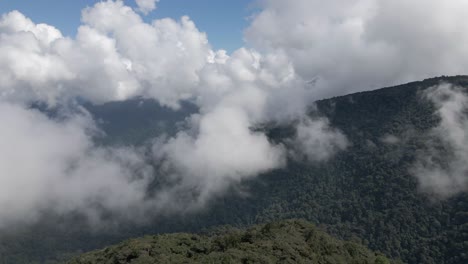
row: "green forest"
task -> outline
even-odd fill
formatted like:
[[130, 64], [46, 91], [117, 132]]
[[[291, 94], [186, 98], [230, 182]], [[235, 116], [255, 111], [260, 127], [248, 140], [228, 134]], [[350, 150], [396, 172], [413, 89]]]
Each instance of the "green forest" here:
[[[59, 263], [73, 259], [70, 263], [123, 263], [127, 257], [135, 259], [134, 263], [145, 263], [156, 258], [170, 261], [197, 261], [203, 263], [273, 263], [309, 263], [386, 263], [385, 257], [405, 263], [432, 263], [437, 264], [468, 263], [468, 194], [462, 193], [443, 200], [419, 189], [417, 179], [409, 173], [417, 152], [424, 144], [428, 131], [440, 122], [433, 104], [420, 96], [423, 90], [443, 82], [468, 87], [468, 76], [433, 78], [418, 82], [318, 101], [309, 111], [311, 118], [327, 116], [332, 126], [341, 130], [348, 138], [350, 146], [325, 163], [290, 160], [288, 166], [239, 183], [226, 194], [215, 198], [204, 210], [186, 214], [161, 216], [145, 225], [123, 225], [99, 232], [88, 230], [79, 215], [52, 215], [32, 226], [0, 231], [0, 263]], [[123, 111], [128, 108], [135, 109], [137, 102], [115, 103], [89, 107], [97, 118], [104, 121], [104, 129], [114, 140], [102, 144], [140, 144], [155, 133], [148, 129], [164, 130], [165, 126], [182, 121], [184, 115], [168, 115], [171, 120], [165, 120], [162, 115], [160, 123], [148, 125], [144, 117], [153, 112], [160, 112], [161, 108], [154, 103], [112, 123], [113, 108]], [[284, 142], [293, 135], [293, 124], [265, 124], [256, 128], [265, 130], [271, 141]], [[76, 257], [82, 253], [118, 243], [128, 238], [149, 236]], [[389, 134], [406, 139], [397, 144], [387, 144], [381, 139]], [[207, 234], [213, 227], [229, 225], [225, 232]], [[305, 219], [317, 227], [302, 221], [275, 222], [283, 219]], [[362, 245], [375, 252], [381, 252], [383, 256], [377, 256], [358, 244]], [[197, 110], [189, 106], [183, 110], [187, 114]], [[175, 232], [191, 232], [169, 235], [156, 235]], [[175, 131], [177, 126], [170, 125], [167, 129]], [[318, 230], [325, 230], [331, 237]], [[240, 190], [249, 195], [240, 195]], [[131, 123], [141, 119], [141, 123]]]
[[104, 249], [91, 252], [78, 257], [68, 262], [70, 264], [86, 264], [155, 263], [331, 263], [370, 263], [382, 264], [391, 263], [386, 257], [372, 252], [362, 246], [352, 242], [344, 242], [333, 238], [306, 221], [291, 220], [266, 224], [252, 227], [246, 230], [242, 230], [231, 228], [219, 228], [206, 234], [192, 234], [184, 233], [150, 236], [131, 240]]

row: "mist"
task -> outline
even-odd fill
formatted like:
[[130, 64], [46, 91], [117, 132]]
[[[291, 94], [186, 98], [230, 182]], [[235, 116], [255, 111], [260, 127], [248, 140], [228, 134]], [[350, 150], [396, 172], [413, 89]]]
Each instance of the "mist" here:
[[468, 97], [463, 88], [454, 86], [449, 84], [444, 84], [436, 87], [433, 87], [424, 93], [425, 98], [433, 103], [436, 108], [435, 114], [440, 118], [440, 122], [438, 126], [432, 129], [429, 133], [430, 139], [426, 144], [426, 148], [419, 153], [417, 161], [410, 171], [418, 178], [422, 190], [428, 192], [433, 193], [440, 197], [445, 198], [467, 190], [468, 186], [468, 166], [466, 163], [468, 156], [468, 149], [467, 145], [468, 135], [468, 120], [467, 116], [468, 106]]
[[13, 224], [32, 224], [41, 217], [41, 211], [51, 211], [59, 215], [78, 211], [83, 214], [94, 224], [99, 223], [102, 208], [124, 218], [140, 213], [138, 208], [144, 208], [146, 201], [146, 188], [152, 176], [152, 168], [145, 164], [140, 153], [131, 147], [111, 148], [98, 147], [93, 143], [92, 136], [96, 131], [92, 120], [84, 114], [75, 115], [62, 121], [53, 120], [40, 112], [9, 103], [0, 103], [0, 119], [4, 125], [0, 132], [0, 143], [2, 147], [0, 154], [0, 186], [0, 228]]

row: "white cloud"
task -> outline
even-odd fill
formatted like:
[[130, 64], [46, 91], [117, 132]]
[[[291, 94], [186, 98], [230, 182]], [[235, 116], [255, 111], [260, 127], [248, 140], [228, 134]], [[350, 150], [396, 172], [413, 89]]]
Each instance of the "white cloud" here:
[[139, 9], [142, 13], [147, 14], [152, 11], [156, 9], [156, 3], [160, 1], [158, 0], [135, 0], [137, 5]]
[[175, 172], [185, 176], [182, 184], [191, 188], [197, 188], [199, 192], [194, 202], [203, 204], [209, 197], [224, 190], [232, 183], [282, 166], [285, 163], [282, 146], [272, 146], [265, 135], [259, 132], [254, 132], [249, 129], [250, 123], [246, 113], [240, 109], [222, 106], [202, 116], [198, 122], [198, 131], [194, 136], [184, 132], [179, 133], [176, 138], [170, 139], [163, 148], [155, 151], [161, 151], [171, 161], [171, 165], [175, 167]]
[[317, 80], [314, 90], [315, 97], [325, 97], [345, 94], [354, 91], [367, 90], [440, 75], [452, 75], [465, 73], [468, 66], [468, 53], [465, 44], [468, 40], [468, 25], [463, 22], [466, 16], [465, 12], [468, 8], [468, 2], [461, 0], [440, 1], [436, 0], [397, 1], [375, 0], [334, 0], [330, 1], [308, 0], [285, 1], [277, 0], [258, 1], [262, 10], [254, 17], [250, 26], [245, 33], [247, 42], [260, 50], [272, 53], [284, 53], [291, 61], [298, 75], [307, 80]]
[[0, 122], [4, 125], [0, 131], [0, 143], [2, 147], [0, 154], [0, 228], [10, 224], [31, 223], [38, 219], [43, 211], [50, 210], [58, 214], [64, 214], [78, 211], [88, 216], [90, 221], [100, 221], [101, 208], [125, 218], [130, 218], [142, 212], [138, 210], [145, 207], [146, 188], [152, 176], [150, 167], [144, 164], [142, 156], [136, 151], [130, 148], [99, 148], [94, 145], [91, 139], [93, 124], [86, 116], [80, 115], [61, 121], [52, 120], [40, 112], [9, 103], [0, 104]]
[[0, 77], [0, 92], [1, 98], [16, 101], [42, 100], [52, 102], [56, 99], [61, 92], [60, 82], [73, 78], [73, 74], [68, 68], [60, 56], [51, 50], [53, 45], [57, 40], [62, 39], [61, 33], [54, 27], [42, 24], [35, 25], [33, 22], [17, 11], [14, 11], [2, 16], [0, 23], [0, 69], [2, 73]]
[[310, 161], [323, 161], [327, 160], [338, 152], [348, 148], [349, 143], [344, 134], [340, 131], [331, 127], [327, 119], [320, 119], [312, 120], [307, 118], [302, 120], [297, 126], [296, 131], [296, 135], [292, 142], [294, 151], [293, 155], [298, 158], [304, 158]]
[[154, 20], [152, 24], [144, 23], [139, 15], [120, 1], [98, 2], [94, 7], [88, 8], [83, 11], [82, 19], [84, 23], [78, 30], [76, 39], [64, 38], [56, 28], [41, 24], [36, 25], [17, 11], [4, 15], [0, 22], [1, 40], [0, 67], [4, 73], [1, 77], [0, 90], [3, 99], [22, 101], [42, 100], [53, 103], [59, 99], [63, 101], [71, 97], [80, 96], [97, 103], [113, 100], [121, 100], [139, 95], [158, 99], [162, 104], [177, 107], [180, 100], [194, 97], [199, 79], [198, 73], [206, 64], [212, 53], [205, 34], [198, 31], [193, 22], [187, 17], [182, 17], [180, 21], [169, 19]]

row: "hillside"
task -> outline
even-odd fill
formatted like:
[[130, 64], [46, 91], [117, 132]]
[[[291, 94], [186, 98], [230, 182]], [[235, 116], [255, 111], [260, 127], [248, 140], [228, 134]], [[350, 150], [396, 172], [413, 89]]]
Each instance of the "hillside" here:
[[380, 255], [376, 255], [360, 245], [350, 242], [344, 242], [331, 237], [305, 221], [292, 220], [266, 224], [252, 227], [246, 230], [228, 229], [218, 231], [209, 235], [200, 235], [184, 233], [152, 236], [130, 240], [107, 248], [82, 255], [68, 262], [70, 264], [92, 264], [154, 263], [376, 263], [380, 264], [391, 263], [388, 259]]
[[[409, 172], [418, 151], [428, 139], [426, 134], [441, 121], [434, 113], [434, 105], [421, 97], [420, 92], [444, 81], [468, 88], [468, 76], [453, 77], [441, 77], [373, 91], [359, 93], [318, 101], [315, 108], [311, 108], [309, 116], [327, 116], [332, 126], [341, 130], [348, 138], [350, 146], [327, 162], [308, 162], [291, 160], [286, 167], [240, 183], [228, 193], [213, 200], [205, 210], [195, 213], [178, 216], [161, 216], [144, 226], [124, 225], [101, 232], [87, 231], [79, 217], [72, 216], [51, 216], [33, 226], [12, 232], [4, 231], [0, 235], [0, 263], [52, 263], [66, 259], [77, 254], [119, 242], [132, 237], [171, 232], [199, 232], [214, 226], [227, 225], [243, 227], [284, 219], [303, 218], [322, 228], [335, 237], [355, 241], [394, 259], [400, 259], [406, 263], [468, 263], [468, 194], [462, 193], [442, 200], [420, 190], [417, 179]], [[133, 130], [126, 135], [117, 131], [122, 127], [131, 127], [134, 117], [120, 119], [111, 112], [139, 111], [137, 101], [129, 103], [112, 103], [112, 107], [119, 110], [103, 110], [110, 105], [98, 106], [89, 109], [105, 123], [119, 121], [119, 126], [106, 125], [104, 129], [107, 134], [114, 135], [118, 144], [131, 144], [144, 142], [153, 132], [143, 130], [151, 125], [140, 124], [138, 134]], [[286, 142], [293, 132], [291, 124], [270, 124], [265, 128], [271, 141]], [[403, 139], [397, 144], [387, 144], [384, 139], [388, 134]], [[180, 121], [184, 116], [174, 116], [174, 120]]]

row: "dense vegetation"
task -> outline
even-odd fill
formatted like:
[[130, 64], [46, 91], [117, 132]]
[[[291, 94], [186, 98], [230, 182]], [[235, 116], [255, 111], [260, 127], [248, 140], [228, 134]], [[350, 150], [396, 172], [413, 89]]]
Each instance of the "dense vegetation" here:
[[143, 238], [130, 240], [114, 246], [82, 255], [67, 263], [71, 264], [113, 264], [136, 263], [140, 264], [149, 263], [263, 263], [360, 263], [368, 263], [385, 264], [390, 262], [386, 257], [371, 252], [362, 246], [351, 242], [344, 242], [331, 237], [307, 222], [295, 220], [278, 222], [253, 227], [246, 230], [241, 230], [229, 228], [215, 232], [209, 235], [200, 235], [184, 233], [149, 236]]
[[[327, 116], [333, 126], [344, 132], [351, 144], [347, 150], [339, 153], [330, 161], [318, 163], [291, 160], [286, 168], [271, 172], [241, 183], [224, 196], [213, 200], [207, 210], [193, 214], [174, 217], [162, 215], [146, 226], [125, 225], [102, 232], [85, 232], [79, 220], [73, 216], [51, 216], [34, 226], [13, 232], [3, 231], [0, 235], [0, 263], [21, 263], [42, 262], [67, 259], [71, 255], [98, 248], [121, 241], [130, 237], [170, 232], [199, 232], [209, 227], [221, 225], [240, 227], [282, 219], [303, 218], [326, 230], [336, 237], [361, 243], [392, 258], [408, 263], [468, 263], [468, 194], [464, 193], [442, 200], [419, 190], [417, 180], [408, 171], [414, 160], [416, 151], [423, 146], [428, 130], [438, 124], [439, 120], [434, 113], [434, 105], [420, 96], [421, 91], [444, 81], [468, 87], [468, 77], [442, 77], [374, 91], [360, 93], [319, 101], [315, 110], [310, 111], [311, 116], [322, 115]], [[283, 141], [293, 134], [291, 126], [271, 124], [265, 128], [271, 140]], [[142, 142], [146, 132], [138, 132], [137, 136], [126, 136], [115, 132], [110, 125], [106, 133], [115, 135], [119, 142]], [[397, 144], [387, 144], [381, 139], [390, 134], [403, 139]], [[125, 109], [137, 107], [135, 103], [121, 107]], [[118, 122], [134, 122], [123, 118]], [[238, 189], [249, 195], [239, 195]], [[94, 112], [104, 111], [97, 106]], [[111, 118], [102, 114], [100, 119]], [[116, 102], [112, 107], [120, 108]], [[143, 129], [144, 125], [134, 129]]]

